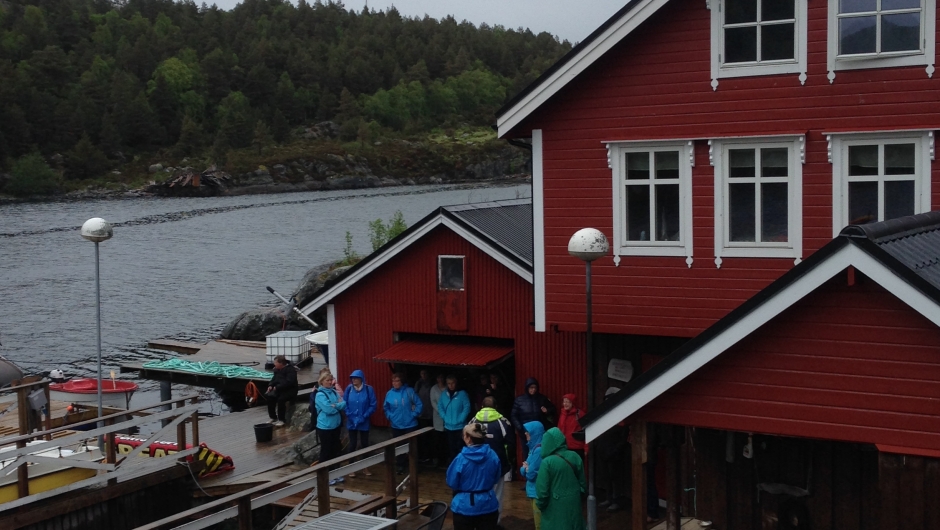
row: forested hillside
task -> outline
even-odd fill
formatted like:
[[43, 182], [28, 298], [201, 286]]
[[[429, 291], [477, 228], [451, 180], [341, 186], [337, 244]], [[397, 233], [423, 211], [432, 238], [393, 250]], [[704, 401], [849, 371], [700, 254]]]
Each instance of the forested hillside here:
[[31, 156], [61, 154], [66, 179], [92, 178], [134, 157], [143, 158], [162, 153], [223, 162], [231, 150], [287, 142], [296, 127], [329, 119], [339, 124], [342, 140], [368, 142], [380, 136], [426, 132], [436, 128], [492, 124], [495, 110], [571, 48], [548, 34], [460, 23], [453, 19], [407, 18], [397, 12], [349, 11], [340, 3], [273, 0], [246, 0], [230, 12], [189, 1], [141, 0], [113, 3], [103, 0], [0, 0], [0, 166], [8, 168]]

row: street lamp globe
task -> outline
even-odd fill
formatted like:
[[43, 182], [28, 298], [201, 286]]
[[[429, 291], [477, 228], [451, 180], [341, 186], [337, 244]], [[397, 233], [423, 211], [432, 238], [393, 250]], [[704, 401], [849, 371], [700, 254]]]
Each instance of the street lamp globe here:
[[583, 228], [571, 236], [568, 245], [568, 251], [570, 255], [587, 262], [594, 261], [606, 255], [609, 251], [609, 244], [607, 239], [603, 232], [594, 228]]
[[91, 218], [82, 225], [81, 232], [82, 237], [90, 241], [97, 243], [105, 241], [109, 239], [113, 236], [113, 230], [111, 225], [105, 220], [101, 218]]

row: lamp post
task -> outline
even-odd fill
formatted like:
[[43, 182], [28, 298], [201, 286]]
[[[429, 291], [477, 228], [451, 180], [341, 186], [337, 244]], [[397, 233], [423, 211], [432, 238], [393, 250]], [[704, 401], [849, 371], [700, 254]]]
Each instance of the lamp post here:
[[[97, 329], [97, 394], [98, 416], [99, 420], [103, 415], [102, 392], [102, 368], [101, 325], [100, 284], [99, 251], [99, 243], [110, 239], [113, 235], [112, 226], [105, 220], [101, 218], [93, 218], [86, 221], [81, 227], [81, 236], [86, 239], [95, 243], [95, 265]], [[99, 450], [103, 451], [102, 436], [99, 436]], [[104, 427], [102, 422], [98, 421], [98, 428]]]
[[[594, 400], [594, 366], [592, 336], [592, 289], [591, 284], [592, 262], [606, 255], [609, 250], [609, 244], [605, 235], [599, 230], [592, 228], [585, 228], [576, 232], [569, 240], [568, 249], [569, 254], [584, 261], [586, 265], [586, 345], [587, 367], [587, 411], [593, 410]], [[589, 485], [587, 503], [587, 516], [588, 530], [597, 530], [597, 512], [595, 492], [594, 493], [596, 452], [590, 446], [587, 453], [589, 473]]]

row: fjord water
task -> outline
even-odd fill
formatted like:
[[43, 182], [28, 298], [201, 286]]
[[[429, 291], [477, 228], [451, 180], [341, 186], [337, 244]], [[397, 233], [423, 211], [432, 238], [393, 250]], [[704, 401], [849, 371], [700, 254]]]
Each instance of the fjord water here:
[[[243, 311], [277, 302], [264, 288], [269, 285], [288, 297], [309, 268], [343, 258], [346, 230], [353, 235], [353, 249], [362, 256], [371, 251], [367, 222], [378, 219], [388, 220], [399, 209], [410, 227], [439, 206], [528, 197], [530, 186], [474, 187], [451, 185], [207, 198], [142, 198], [77, 202], [26, 203], [0, 206], [0, 353], [30, 373], [41, 373], [60, 367], [70, 376], [93, 376], [96, 369], [95, 245], [81, 238], [79, 228], [86, 219], [99, 216], [114, 224], [114, 238], [100, 244], [103, 376], [134, 379], [118, 373], [121, 362], [162, 359], [163, 353], [145, 348], [148, 339], [167, 338], [204, 341], [216, 337], [224, 325]], [[142, 394], [133, 400], [136, 407], [156, 402], [156, 384], [140, 381]]]

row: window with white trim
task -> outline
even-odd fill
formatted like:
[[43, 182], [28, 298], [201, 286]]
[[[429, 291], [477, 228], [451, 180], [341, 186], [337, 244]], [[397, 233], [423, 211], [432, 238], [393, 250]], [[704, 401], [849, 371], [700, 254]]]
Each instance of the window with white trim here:
[[691, 194], [691, 170], [694, 160], [694, 148], [691, 141], [684, 142], [638, 143], [625, 142], [608, 144], [610, 163], [613, 177], [614, 245], [615, 264], [619, 264], [621, 255], [668, 256], [687, 256], [687, 263], [691, 267], [692, 247]]
[[837, 235], [845, 226], [852, 224], [866, 224], [930, 211], [930, 169], [933, 147], [933, 132], [918, 132], [883, 134], [850, 134], [830, 136], [833, 171], [833, 234]]
[[934, 72], [936, 0], [839, 0], [829, 2], [827, 62], [830, 82], [834, 81], [836, 70], [926, 65], [926, 72], [930, 78]]
[[438, 290], [452, 290], [461, 291], [465, 289], [465, 256], [460, 256], [440, 255], [438, 258]]
[[798, 73], [800, 82], [806, 83], [806, 56], [807, 0], [710, 0], [711, 18], [711, 66], [712, 88], [717, 89], [719, 78]]
[[724, 257], [793, 257], [798, 263], [802, 252], [802, 182], [803, 136], [741, 139], [710, 140], [715, 177], [715, 247], [716, 265], [720, 267]]

